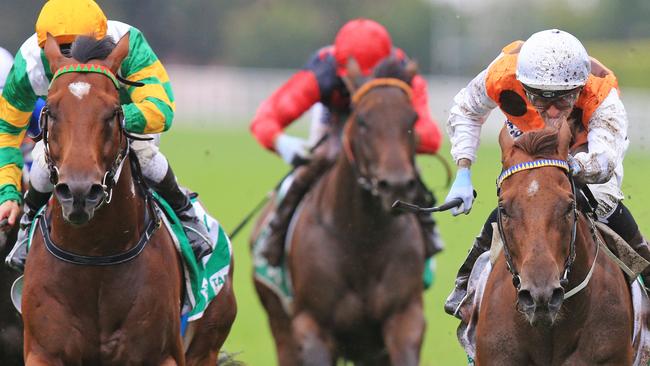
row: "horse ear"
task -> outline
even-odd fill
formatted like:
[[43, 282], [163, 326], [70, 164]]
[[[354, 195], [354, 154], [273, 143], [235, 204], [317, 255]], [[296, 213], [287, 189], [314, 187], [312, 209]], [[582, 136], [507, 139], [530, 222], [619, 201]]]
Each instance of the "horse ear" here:
[[499, 144], [501, 148], [502, 163], [505, 165], [505, 160], [510, 154], [512, 150], [514, 143], [514, 138], [509, 134], [508, 130], [505, 125], [501, 130], [499, 136]]
[[408, 62], [405, 68], [405, 72], [407, 79], [408, 83], [410, 83], [413, 78], [417, 75], [418, 71], [418, 66], [416, 62], [414, 61], [408, 61]]
[[110, 54], [106, 57], [105, 61], [110, 70], [115, 74], [117, 74], [119, 68], [124, 59], [128, 56], [129, 50], [129, 35], [128, 33], [119, 40], [116, 46]]
[[347, 75], [342, 77], [343, 82], [351, 95], [353, 94], [363, 82], [363, 76], [359, 65], [357, 61], [352, 57], [350, 57], [346, 65]]
[[44, 45], [44, 52], [50, 66], [51, 73], [54, 73], [64, 64], [65, 58], [61, 52], [58, 44], [55, 38], [48, 32], [46, 41]]

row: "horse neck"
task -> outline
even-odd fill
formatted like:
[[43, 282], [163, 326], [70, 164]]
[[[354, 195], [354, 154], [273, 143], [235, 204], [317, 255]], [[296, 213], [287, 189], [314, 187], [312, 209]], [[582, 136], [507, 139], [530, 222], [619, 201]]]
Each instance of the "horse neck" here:
[[51, 238], [61, 248], [77, 254], [96, 256], [115, 254], [129, 249], [136, 244], [144, 228], [144, 213], [146, 208], [143, 198], [137, 192], [132, 176], [130, 158], [126, 159], [118, 181], [113, 189], [111, 203], [105, 205], [96, 211], [94, 217], [85, 225], [76, 227], [66, 222], [63, 218], [61, 207], [57, 200], [53, 200], [53, 204], [50, 211], [51, 217]]
[[382, 230], [393, 216], [384, 212], [378, 200], [359, 184], [357, 174], [344, 152], [341, 152], [337, 161], [332, 170], [328, 180], [324, 185], [323, 194], [323, 212], [327, 213], [333, 224], [348, 230], [357, 230], [351, 233], [368, 240], [372, 234], [380, 235]]
[[[589, 223], [585, 218], [583, 214], [579, 214], [578, 219], [578, 224], [575, 243], [576, 253], [576, 257], [571, 269], [569, 276], [569, 284], [568, 289], [571, 289], [579, 285], [585, 279], [596, 259], [596, 247], [597, 243], [594, 242], [593, 237], [590, 230]], [[587, 292], [583, 290], [576, 294], [577, 296]], [[594, 281], [595, 271], [594, 273], [590, 281]]]

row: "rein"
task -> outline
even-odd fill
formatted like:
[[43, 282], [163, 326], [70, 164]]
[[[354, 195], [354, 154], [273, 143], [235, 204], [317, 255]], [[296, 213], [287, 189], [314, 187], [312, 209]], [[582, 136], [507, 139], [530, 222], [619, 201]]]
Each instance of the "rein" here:
[[[357, 162], [351, 145], [349, 136], [352, 123], [347, 123], [343, 130], [342, 143], [344, 153], [354, 172], [357, 177], [357, 181], [361, 188], [369, 192], [374, 196], [379, 196], [378, 183], [376, 179], [371, 177], [369, 179], [369, 174], [362, 169]], [[355, 106], [373, 89], [379, 87], [395, 87], [403, 91], [410, 101], [412, 98], [412, 89], [409, 84], [401, 80], [394, 78], [376, 78], [364, 84], [354, 92], [351, 98], [351, 104]]]
[[[578, 214], [575, 183], [570, 173], [569, 165], [566, 161], [553, 159], [542, 159], [518, 164], [517, 164], [506, 170], [501, 173], [497, 180], [497, 196], [500, 196], [500, 191], [503, 181], [509, 177], [517, 173], [522, 171], [545, 167], [558, 167], [565, 171], [570, 182], [573, 195], [573, 210], [574, 216], [571, 238], [569, 246], [569, 253], [565, 261], [563, 273], [560, 283], [564, 289], [568, 284], [568, 275], [575, 260], [576, 254], [575, 243], [578, 219]], [[507, 269], [511, 273], [513, 284], [518, 291], [521, 285], [521, 279], [519, 274], [514, 265], [505, 237], [502, 220], [502, 209], [500, 203], [497, 208], [497, 222], [500, 236], [503, 246]], [[588, 274], [589, 279], [594, 267]], [[565, 298], [567, 298], [569, 293], [565, 293]], [[575, 293], [571, 293], [571, 296]]]

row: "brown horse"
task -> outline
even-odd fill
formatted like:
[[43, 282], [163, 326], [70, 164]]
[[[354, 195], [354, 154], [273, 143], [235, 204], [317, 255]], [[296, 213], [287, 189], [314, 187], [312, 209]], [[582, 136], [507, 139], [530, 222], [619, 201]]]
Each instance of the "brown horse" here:
[[396, 199], [413, 201], [416, 188], [416, 169], [414, 165], [415, 142], [413, 127], [417, 115], [411, 105], [409, 82], [415, 71], [415, 65], [403, 66], [394, 64], [374, 73], [376, 78], [364, 84], [357, 66], [352, 61], [348, 67], [348, 84], [354, 106], [343, 131], [340, 152], [334, 165], [305, 197], [293, 219], [287, 261], [294, 293], [291, 313], [285, 311], [279, 298], [263, 283], [256, 279], [256, 288], [269, 317], [280, 364], [332, 365], [338, 357], [366, 365], [417, 365], [425, 326], [422, 295], [423, 289], [422, 279], [425, 258], [423, 237], [414, 214], [396, 214], [390, 207]]
[[[503, 129], [500, 138], [505, 176], [499, 191], [499, 223], [504, 252], [497, 260], [487, 282], [481, 305], [476, 336], [478, 365], [631, 365], [633, 360], [632, 349], [632, 333], [633, 317], [631, 299], [625, 278], [614, 262], [605, 255], [598, 256], [598, 246], [591, 220], [577, 209], [575, 191], [564, 162], [568, 154], [571, 133], [565, 122], [560, 129], [549, 129], [526, 133], [514, 141]], [[544, 164], [540, 167], [523, 169], [508, 176], [508, 169], [523, 163], [541, 159], [556, 159], [556, 164]]]
[[[195, 324], [194, 337], [185, 355], [180, 332], [180, 307], [183, 294], [183, 272], [181, 262], [169, 232], [160, 223], [140, 188], [129, 157], [127, 135], [121, 124], [122, 114], [115, 75], [129, 50], [129, 41], [126, 35], [105, 58], [87, 60], [88, 64], [104, 67], [111, 72], [93, 73], [68, 72], [53, 79], [48, 95], [44, 139], [51, 172], [56, 183], [53, 200], [41, 219], [30, 248], [26, 267], [22, 303], [26, 365], [214, 365], [220, 348], [228, 334], [236, 312], [235, 300], [230, 280]], [[53, 73], [62, 67], [80, 62], [63, 56], [54, 38], [48, 36], [45, 53]], [[84, 94], [72, 91], [75, 85], [85, 90]]]

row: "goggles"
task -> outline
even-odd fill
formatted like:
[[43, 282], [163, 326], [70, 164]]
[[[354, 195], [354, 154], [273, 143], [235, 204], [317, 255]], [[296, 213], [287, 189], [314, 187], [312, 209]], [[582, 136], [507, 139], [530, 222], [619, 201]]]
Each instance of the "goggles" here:
[[542, 111], [547, 109], [552, 105], [561, 110], [564, 110], [572, 108], [577, 100], [582, 88], [581, 87], [569, 90], [553, 91], [536, 89], [528, 87], [524, 85], [524, 88], [527, 98], [534, 108]]

